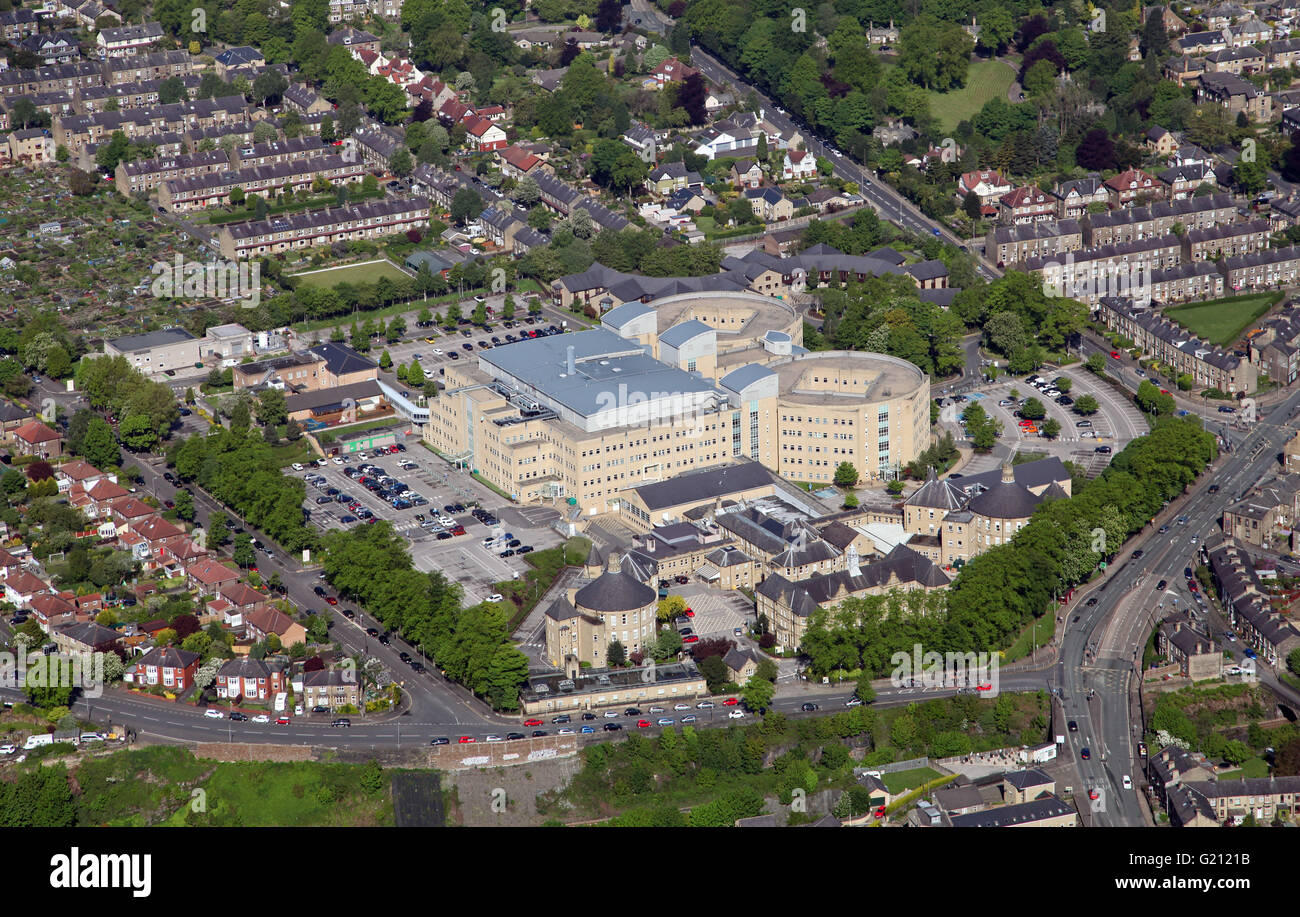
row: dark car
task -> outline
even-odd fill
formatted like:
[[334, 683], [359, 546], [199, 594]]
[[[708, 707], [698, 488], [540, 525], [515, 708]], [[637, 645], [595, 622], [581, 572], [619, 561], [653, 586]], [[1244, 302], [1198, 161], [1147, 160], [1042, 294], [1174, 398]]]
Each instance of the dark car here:
[[622, 725], [618, 723], [607, 723], [602, 727], [606, 731], [615, 731], [622, 730]]
[[521, 740], [526, 738], [525, 734], [516, 732], [510, 732], [512, 733], [507, 733], [506, 738], [508, 740]]
[[587, 721], [595, 720], [596, 718], [595, 714], [588, 712], [584, 712], [581, 717], [582, 720]]
[[366, 628], [366, 633], [370, 636], [374, 637], [378, 637], [380, 633], [377, 628], [371, 627]]
[[232, 711], [229, 716], [229, 719], [233, 721], [246, 721], [250, 718], [246, 715], [237, 711]]
[[544, 737], [548, 735], [548, 732], [545, 730], [539, 730], [541, 729], [532, 731], [532, 737]]
[[444, 736], [432, 738], [430, 744], [431, 746], [450, 745], [449, 738]]
[[1098, 597], [1092, 597], [1085, 603], [1087, 607], [1092, 607], [1096, 605], [1098, 601]]
[[311, 713], [316, 714], [323, 714], [329, 712], [329, 707], [322, 705], [316, 705], [311, 709]]
[[421, 662], [417, 661], [412, 661], [410, 664], [412, 671], [416, 673], [423, 673], [425, 670], [425, 668]]
[[808, 712], [816, 711], [819, 707], [816, 703], [806, 702], [801, 705], [801, 710]]
[[313, 592], [318, 596], [324, 597], [326, 593], [323, 587], [318, 585], [313, 588]]
[[1214, 484], [1209, 487], [1209, 494], [1217, 494], [1220, 490], [1220, 485]]
[[515, 550], [517, 551], [515, 552], [520, 555], [529, 553], [534, 550], [533, 546], [529, 545], [525, 545]]
[[1073, 618], [1071, 623], [1078, 623], [1081, 618], [1081, 616], [1076, 614]]
[[1068, 724], [1068, 728], [1070, 732], [1077, 732], [1077, 722], [1072, 720]]
[[643, 712], [638, 708], [634, 707], [630, 707], [624, 710], [624, 716], [640, 716]]
[[555, 717], [550, 721], [554, 724], [566, 724], [571, 723], [571, 717], [567, 714], [562, 714]]
[[1161, 579], [1158, 583], [1156, 587], [1157, 591], [1164, 590], [1167, 586], [1167, 580]]
[[1132, 552], [1131, 559], [1140, 559], [1144, 555], [1144, 551], [1139, 549]]
[[351, 727], [350, 719], [346, 718], [338, 718], [333, 721], [331, 725], [333, 727]]
[[1112, 446], [1102, 445], [1104, 446], [1097, 446], [1094, 451], [1097, 454], [1112, 454]]
[[1084, 760], [1090, 760], [1090, 753], [1089, 748], [1085, 747], [1081, 749], [1081, 758]]

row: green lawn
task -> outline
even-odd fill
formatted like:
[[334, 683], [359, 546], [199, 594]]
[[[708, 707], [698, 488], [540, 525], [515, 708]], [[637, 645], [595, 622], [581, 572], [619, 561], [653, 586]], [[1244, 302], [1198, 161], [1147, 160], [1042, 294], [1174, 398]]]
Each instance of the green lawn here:
[[940, 776], [939, 772], [927, 767], [921, 767], [882, 775], [881, 779], [892, 796], [907, 790], [912, 789]]
[[1210, 343], [1225, 347], [1234, 343], [1246, 329], [1283, 297], [1283, 292], [1273, 292], [1231, 297], [1207, 302], [1189, 304], [1164, 310], [1168, 317]]
[[344, 282], [355, 284], [364, 283], [374, 283], [383, 276], [395, 281], [408, 276], [389, 260], [382, 259], [376, 261], [336, 268], [330, 268], [291, 275], [294, 280], [303, 285], [332, 287]]
[[960, 121], [972, 118], [989, 100], [1000, 97], [1006, 98], [1008, 91], [1015, 80], [1016, 72], [1007, 64], [1000, 61], [993, 60], [971, 63], [967, 77], [966, 84], [962, 89], [946, 93], [929, 92], [930, 111], [945, 131], [953, 131]]
[[1241, 769], [1224, 773], [1218, 778], [1224, 780], [1246, 778], [1263, 778], [1269, 776], [1269, 764], [1261, 758], [1256, 757], [1246, 761]]

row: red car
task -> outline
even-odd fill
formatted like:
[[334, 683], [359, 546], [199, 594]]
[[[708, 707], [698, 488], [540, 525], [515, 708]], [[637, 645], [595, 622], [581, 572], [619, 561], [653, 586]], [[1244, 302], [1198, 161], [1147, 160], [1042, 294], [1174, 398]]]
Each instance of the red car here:
[[543, 720], [535, 717], [524, 722], [525, 726], [530, 727], [543, 726]]
[[682, 643], [687, 644], [694, 643], [699, 641], [699, 636], [693, 634], [682, 638]]
[[1112, 350], [1110, 353], [1111, 358], [1116, 359], [1120, 359], [1120, 352], [1117, 350]]
[[880, 818], [884, 817], [886, 810], [886, 806], [882, 805], [875, 809], [874, 814], [875, 817]]
[[977, 691], [991, 691], [992, 687], [991, 683], [984, 683], [977, 685]]
[[738, 704], [738, 700], [735, 698], [728, 698], [722, 703], [726, 706], [734, 706]]
[[458, 741], [459, 744], [476, 743], [476, 738], [469, 736], [461, 736]]
[[1099, 797], [1098, 789], [1092, 788], [1088, 790], [1088, 795], [1090, 800], [1097, 800]]
[[685, 616], [690, 617], [694, 617], [694, 613], [695, 614], [691, 608], [687, 607], [684, 611]]
[[1162, 388], [1160, 391], [1162, 395], [1168, 395], [1170, 394], [1168, 390]]
[[277, 725], [290, 725], [290, 718], [287, 716], [279, 716], [275, 721]]
[[338, 603], [338, 598], [331, 596], [326, 598], [327, 603], [332, 606], [336, 606]]
[[652, 725], [648, 720], [642, 719], [637, 722], [638, 728], [648, 728]]

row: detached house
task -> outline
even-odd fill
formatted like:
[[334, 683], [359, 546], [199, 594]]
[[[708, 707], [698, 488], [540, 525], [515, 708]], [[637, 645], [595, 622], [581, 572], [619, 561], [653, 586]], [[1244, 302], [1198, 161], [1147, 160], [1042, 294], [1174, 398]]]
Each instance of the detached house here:
[[761, 187], [764, 180], [764, 174], [759, 164], [751, 159], [737, 159], [733, 164], [729, 173], [730, 183], [743, 190]]
[[680, 82], [699, 71], [685, 65], [676, 57], [669, 57], [651, 72], [647, 79], [643, 81], [642, 88], [651, 89], [660, 89], [672, 83]]
[[698, 173], [687, 169], [682, 161], [666, 162], [649, 172], [645, 182], [647, 189], [658, 196], [667, 196], [676, 191], [689, 187], [699, 187], [703, 185], [703, 180]]
[[983, 215], [991, 217], [996, 216], [997, 212], [996, 204], [999, 198], [1013, 190], [1013, 186], [994, 170], [981, 170], [962, 174], [958, 183], [958, 196], [963, 200], [973, 191], [981, 201]]
[[768, 187], [745, 190], [744, 195], [751, 203], [754, 213], [766, 222], [775, 222], [791, 219], [794, 211], [792, 202], [787, 198], [776, 188]]
[[782, 177], [786, 180], [806, 181], [815, 177], [817, 172], [815, 157], [809, 152], [805, 150], [790, 150], [785, 153], [782, 169]]
[[493, 122], [476, 114], [472, 114], [464, 120], [467, 131], [466, 138], [467, 144], [475, 151], [491, 151], [504, 149], [508, 143], [507, 136], [504, 130]]

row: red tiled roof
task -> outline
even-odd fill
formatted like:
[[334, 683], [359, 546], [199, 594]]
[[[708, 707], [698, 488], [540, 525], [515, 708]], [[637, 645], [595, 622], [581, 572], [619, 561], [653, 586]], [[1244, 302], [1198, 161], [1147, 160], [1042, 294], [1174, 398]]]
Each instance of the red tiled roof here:
[[30, 421], [14, 431], [14, 436], [28, 443], [35, 444], [54, 441], [61, 439], [59, 434], [44, 424], [38, 421]]
[[73, 482], [83, 481], [89, 478], [102, 476], [102, 472], [89, 463], [82, 460], [74, 460], [59, 467], [56, 473], [68, 478]]

